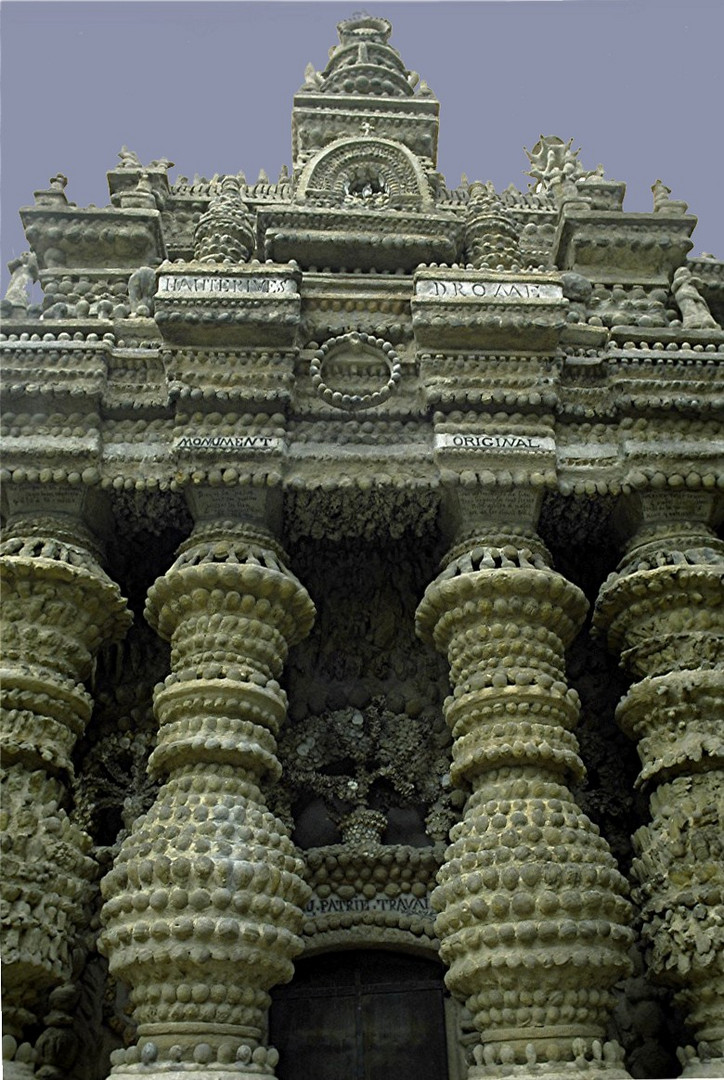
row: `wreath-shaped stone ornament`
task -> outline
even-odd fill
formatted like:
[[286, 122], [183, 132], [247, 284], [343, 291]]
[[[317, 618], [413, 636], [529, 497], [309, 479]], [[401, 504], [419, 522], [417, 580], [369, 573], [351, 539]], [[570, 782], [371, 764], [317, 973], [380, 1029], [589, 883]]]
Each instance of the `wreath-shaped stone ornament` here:
[[[386, 401], [395, 390], [401, 378], [401, 363], [393, 346], [383, 339], [361, 332], [351, 332], [327, 340], [313, 355], [309, 371], [316, 392], [326, 403], [346, 411], [359, 411], [379, 405]], [[383, 364], [389, 370], [389, 379], [378, 389], [369, 393], [348, 393], [333, 389], [324, 381], [323, 366], [332, 359], [343, 362], [344, 367], [350, 375], [359, 375], [359, 368], [375, 362]]]

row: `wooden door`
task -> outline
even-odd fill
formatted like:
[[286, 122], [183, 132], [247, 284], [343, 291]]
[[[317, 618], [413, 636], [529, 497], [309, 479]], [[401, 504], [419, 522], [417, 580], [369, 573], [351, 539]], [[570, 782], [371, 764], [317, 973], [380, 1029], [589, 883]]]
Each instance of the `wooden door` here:
[[270, 1021], [270, 1041], [279, 1051], [278, 1080], [397, 1080], [401, 1077], [412, 1077], [416, 1080], [448, 1080], [445, 1034], [442, 970], [438, 962], [379, 949], [328, 954], [297, 963], [293, 983], [274, 989]]

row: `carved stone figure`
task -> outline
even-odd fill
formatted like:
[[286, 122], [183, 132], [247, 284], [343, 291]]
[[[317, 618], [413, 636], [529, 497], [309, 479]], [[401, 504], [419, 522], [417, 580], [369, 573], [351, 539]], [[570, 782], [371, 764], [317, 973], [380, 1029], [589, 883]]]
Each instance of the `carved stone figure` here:
[[665, 210], [667, 205], [670, 201], [671, 189], [664, 184], [659, 178], [652, 186], [653, 200], [653, 206], [654, 212], [661, 212]]
[[670, 199], [671, 191], [660, 179], [655, 181], [651, 188], [653, 195], [653, 209], [654, 213], [685, 214], [688, 208], [687, 204], [683, 201]]
[[710, 313], [707, 303], [700, 294], [701, 282], [688, 267], [682, 266], [675, 271], [672, 284], [673, 295], [681, 313], [682, 323], [685, 329], [719, 329], [719, 325]]
[[50, 178], [50, 190], [56, 192], [63, 193], [68, 183], [68, 179], [63, 173], [59, 173]]
[[120, 160], [118, 167], [124, 169], [140, 169], [142, 166], [140, 159], [136, 153], [130, 150], [124, 145], [119, 152], [118, 156]]
[[26, 311], [30, 302], [30, 291], [32, 284], [38, 280], [39, 271], [36, 256], [31, 250], [22, 254], [8, 264], [11, 276], [2, 305], [2, 313], [6, 315], [17, 315]]
[[156, 289], [156, 272], [151, 266], [140, 267], [131, 274], [128, 284], [128, 291], [132, 314], [145, 317], [153, 316], [153, 299]]
[[564, 181], [573, 182], [583, 179], [603, 176], [603, 166], [599, 165], [594, 171], [585, 171], [578, 158], [581, 149], [572, 151], [573, 137], [566, 144], [558, 136], [542, 136], [530, 151], [525, 148], [531, 167], [529, 174], [540, 185], [547, 187]]

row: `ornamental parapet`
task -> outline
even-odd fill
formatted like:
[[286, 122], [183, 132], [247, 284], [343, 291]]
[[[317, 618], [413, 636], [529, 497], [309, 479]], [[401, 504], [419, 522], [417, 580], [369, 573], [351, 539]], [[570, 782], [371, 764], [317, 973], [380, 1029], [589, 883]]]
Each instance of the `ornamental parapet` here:
[[431, 209], [426, 213], [404, 210], [331, 208], [296, 206], [278, 206], [257, 211], [260, 247], [266, 257], [280, 262], [294, 258], [304, 269], [332, 267], [336, 269], [357, 267], [364, 270], [412, 272], [420, 263], [430, 260], [453, 262], [458, 256], [461, 248], [464, 223], [458, 217]]
[[75, 268], [97, 268], [118, 267], [131, 271], [142, 265], [162, 260], [166, 255], [159, 210], [146, 208], [80, 208], [69, 204], [65, 205], [23, 207], [20, 212], [27, 238], [37, 257], [41, 273], [46, 268], [63, 267], [69, 271]]
[[[573, 271], [600, 284], [629, 283], [667, 286], [676, 268], [683, 264], [693, 244], [690, 237], [698, 220], [693, 215], [656, 213], [633, 213], [613, 210], [605, 211], [571, 204], [563, 206], [552, 253], [553, 260], [561, 270]], [[580, 184], [578, 189], [584, 193], [587, 184]]]

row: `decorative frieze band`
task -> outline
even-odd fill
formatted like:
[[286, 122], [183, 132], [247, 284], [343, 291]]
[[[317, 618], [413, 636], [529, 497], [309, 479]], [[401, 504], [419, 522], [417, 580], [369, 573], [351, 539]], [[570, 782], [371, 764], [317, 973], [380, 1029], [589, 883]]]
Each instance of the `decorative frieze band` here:
[[[439, 433], [434, 436], [434, 450], [488, 451], [503, 452], [554, 452], [556, 448], [555, 440], [550, 436], [527, 435], [512, 433]], [[188, 434], [174, 438], [173, 451], [282, 451], [286, 444], [282, 437], [269, 435], [229, 435]]]

